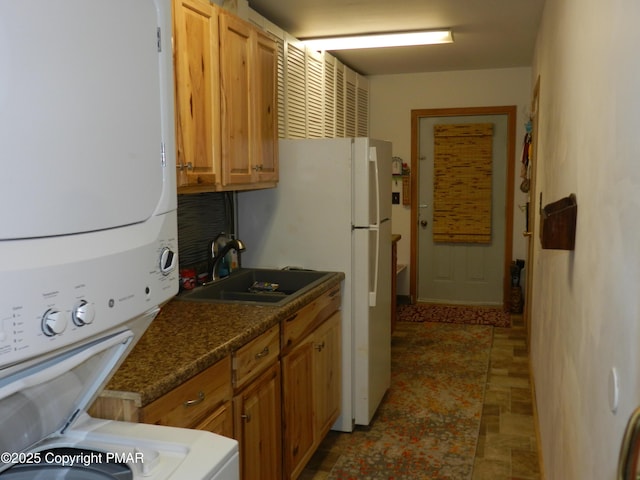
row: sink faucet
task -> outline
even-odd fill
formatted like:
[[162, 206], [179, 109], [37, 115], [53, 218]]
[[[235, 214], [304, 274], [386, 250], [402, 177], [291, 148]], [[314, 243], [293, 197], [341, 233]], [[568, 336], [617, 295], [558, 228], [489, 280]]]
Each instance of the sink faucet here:
[[244, 244], [241, 240], [237, 239], [231, 239], [216, 254], [214, 251], [214, 247], [213, 245], [215, 242], [212, 243], [211, 254], [212, 261], [211, 274], [211, 282], [219, 279], [218, 271], [219, 265], [222, 260], [231, 249], [234, 249], [240, 252], [244, 251], [246, 248]]

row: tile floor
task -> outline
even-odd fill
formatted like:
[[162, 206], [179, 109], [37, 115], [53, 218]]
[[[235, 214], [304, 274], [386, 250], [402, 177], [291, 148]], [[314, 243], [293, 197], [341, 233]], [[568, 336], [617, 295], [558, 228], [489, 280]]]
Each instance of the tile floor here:
[[[532, 399], [530, 386], [528, 356], [526, 345], [526, 332], [520, 315], [513, 315], [511, 328], [495, 328], [490, 363], [490, 369], [487, 381], [480, 430], [472, 480], [539, 480], [543, 478], [540, 473], [533, 417]], [[303, 480], [318, 480], [327, 479], [331, 469], [341, 454], [331, 448], [336, 438], [344, 433], [330, 432], [299, 478]]]

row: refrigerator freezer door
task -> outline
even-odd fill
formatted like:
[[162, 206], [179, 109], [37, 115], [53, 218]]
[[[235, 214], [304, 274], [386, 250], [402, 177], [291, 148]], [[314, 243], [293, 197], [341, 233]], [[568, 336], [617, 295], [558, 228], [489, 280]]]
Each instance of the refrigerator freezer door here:
[[354, 138], [353, 143], [353, 183], [354, 201], [352, 206], [353, 226], [362, 227], [378, 226], [383, 219], [391, 218], [391, 144], [385, 141], [371, 140], [367, 138]]
[[376, 150], [378, 178], [378, 186], [377, 193], [379, 205], [379, 217], [380, 221], [387, 219], [391, 219], [391, 214], [392, 204], [391, 199], [392, 195], [391, 191], [392, 177], [391, 171], [392, 157], [392, 144], [386, 141], [374, 140], [370, 140], [370, 147]]
[[242, 267], [278, 268], [293, 266], [311, 269], [341, 271], [347, 273], [351, 263], [351, 202], [352, 152], [351, 139], [299, 139], [279, 141], [280, 178], [278, 188], [243, 192], [238, 193], [239, 236], [248, 247], [241, 255]]

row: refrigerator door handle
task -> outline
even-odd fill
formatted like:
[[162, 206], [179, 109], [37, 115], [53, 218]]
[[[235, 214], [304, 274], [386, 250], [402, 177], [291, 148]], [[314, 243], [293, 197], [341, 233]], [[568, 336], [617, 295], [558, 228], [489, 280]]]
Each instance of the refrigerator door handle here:
[[369, 292], [369, 307], [375, 307], [377, 303], [378, 284], [379, 276], [380, 247], [380, 230], [375, 227], [370, 228], [370, 232], [375, 233], [376, 238], [375, 245], [375, 259], [374, 272], [370, 272], [373, 274], [373, 291]]
[[376, 209], [375, 214], [374, 225], [379, 225], [381, 220], [380, 215], [380, 183], [378, 163], [377, 156], [377, 151], [376, 147], [371, 146], [373, 147], [369, 147], [369, 161], [374, 164], [375, 184], [375, 200], [376, 204], [375, 207]]
[[380, 232], [378, 228], [380, 224], [380, 181], [376, 147], [373, 146], [369, 148], [369, 161], [373, 163], [375, 180], [375, 213], [374, 224], [369, 226], [371, 232], [375, 234], [376, 238], [375, 245], [375, 260], [373, 276], [373, 290], [369, 292], [369, 307], [375, 307], [377, 303], [379, 262], [380, 250]]

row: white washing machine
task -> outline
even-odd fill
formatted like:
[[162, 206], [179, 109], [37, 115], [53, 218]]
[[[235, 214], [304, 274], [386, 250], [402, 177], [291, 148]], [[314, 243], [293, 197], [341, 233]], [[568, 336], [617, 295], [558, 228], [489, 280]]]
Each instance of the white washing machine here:
[[178, 281], [172, 45], [171, 0], [1, 0], [0, 5], [0, 137], [3, 186], [0, 190], [0, 453], [0, 479], [110, 479], [238, 480], [238, 442], [207, 432], [91, 419], [85, 412], [166, 301], [177, 293]]
[[89, 480], [95, 479], [200, 480], [237, 480], [239, 476], [238, 444], [234, 440], [207, 432], [177, 428], [94, 419], [85, 414], [86, 406], [93, 401], [113, 369], [128, 352], [135, 342], [137, 334], [145, 329], [159, 310], [155, 309], [97, 338], [66, 348], [51, 357], [16, 365], [5, 370], [0, 385], [0, 416], [3, 420], [0, 435], [0, 480], [30, 479], [66, 479]]

